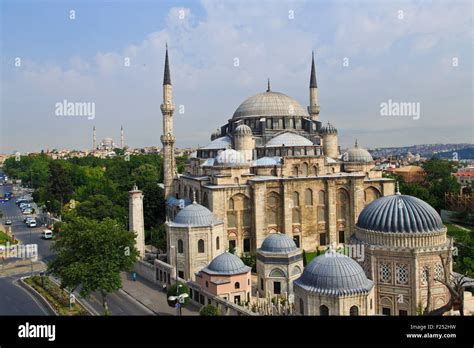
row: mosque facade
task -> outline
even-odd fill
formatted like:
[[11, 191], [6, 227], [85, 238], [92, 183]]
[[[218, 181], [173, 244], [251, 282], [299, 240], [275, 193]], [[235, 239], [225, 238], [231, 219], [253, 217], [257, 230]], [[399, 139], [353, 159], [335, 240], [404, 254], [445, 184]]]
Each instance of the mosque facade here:
[[[415, 315], [421, 306], [440, 307], [449, 302], [449, 291], [439, 280], [453, 271], [450, 259], [452, 243], [438, 213], [427, 203], [417, 198], [400, 194], [393, 179], [383, 178], [380, 171], [375, 169], [372, 156], [356, 142], [347, 152], [341, 153], [338, 143], [338, 130], [329, 121], [321, 122], [314, 57], [311, 63], [308, 106], [305, 110], [296, 100], [285, 94], [272, 91], [269, 81], [266, 90], [244, 100], [226, 123], [210, 134], [210, 144], [198, 149], [189, 159], [183, 174], [177, 174], [174, 157], [173, 106], [169, 57], [166, 49], [162, 112], [163, 122], [164, 189], [166, 201], [167, 263], [155, 260], [156, 275], [165, 270], [168, 275], [173, 272], [194, 287], [194, 296], [201, 288], [200, 302], [202, 293], [209, 293], [235, 303], [251, 302], [253, 296], [260, 298], [283, 297], [294, 306], [294, 315]], [[362, 257], [357, 259], [338, 253], [325, 253], [315, 258], [304, 268], [303, 253], [352, 246], [362, 247]], [[245, 254], [256, 254], [256, 274], [251, 275], [238, 258]], [[130, 194], [140, 198], [135, 189]]]

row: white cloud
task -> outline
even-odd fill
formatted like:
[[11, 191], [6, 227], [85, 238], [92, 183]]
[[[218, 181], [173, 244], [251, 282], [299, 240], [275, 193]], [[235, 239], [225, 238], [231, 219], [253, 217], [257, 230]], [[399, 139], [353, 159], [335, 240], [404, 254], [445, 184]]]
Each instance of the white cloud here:
[[[290, 94], [306, 106], [311, 50], [316, 49], [318, 83], [320, 88], [321, 118], [335, 123], [348, 137], [363, 124], [365, 128], [386, 132], [392, 127], [419, 128], [426, 124], [440, 126], [434, 136], [410, 138], [408, 133], [397, 138], [411, 143], [441, 137], [446, 116], [454, 109], [459, 113], [450, 121], [460, 125], [467, 123], [472, 111], [472, 101], [468, 97], [472, 90], [472, 53], [469, 49], [472, 40], [471, 17], [468, 4], [435, 2], [431, 5], [407, 2], [384, 4], [345, 4], [334, 8], [313, 3], [289, 2], [203, 1], [205, 16], [197, 18], [189, 8], [173, 7], [166, 15], [166, 25], [162, 30], [148, 34], [138, 44], [130, 44], [111, 52], [98, 52], [92, 59], [73, 55], [64, 67], [34, 62], [27, 67], [8, 73], [5, 83], [11, 87], [3, 93], [2, 112], [8, 121], [22, 117], [39, 121], [47, 128], [27, 135], [36, 142], [17, 143], [18, 134], [2, 134], [7, 151], [14, 148], [35, 149], [42, 147], [68, 147], [83, 148], [89, 146], [91, 122], [86, 120], [57, 120], [49, 115], [50, 103], [63, 99], [96, 101], [98, 113], [96, 120], [99, 136], [117, 135], [121, 123], [125, 126], [127, 142], [132, 146], [158, 145], [161, 128], [160, 104], [165, 40], [169, 45], [175, 104], [185, 106], [185, 114], [176, 113], [175, 126], [179, 146], [205, 144], [212, 130], [226, 122], [240, 102], [251, 95], [265, 90], [267, 77], [271, 77], [272, 89]], [[404, 121], [387, 122], [377, 115], [379, 103], [389, 98], [405, 98], [423, 102], [424, 117], [416, 124]], [[448, 64], [455, 55], [460, 57], [461, 66], [455, 70]], [[342, 67], [343, 57], [350, 57], [350, 67]], [[441, 103], [435, 101], [445, 96], [448, 90], [454, 92]], [[404, 20], [397, 18], [399, 9], [404, 10]], [[294, 11], [295, 19], [288, 19], [289, 10]], [[124, 65], [124, 58], [130, 58], [130, 68]], [[234, 66], [234, 58], [239, 58], [239, 67]], [[65, 124], [69, 125], [66, 131], [61, 131]]]

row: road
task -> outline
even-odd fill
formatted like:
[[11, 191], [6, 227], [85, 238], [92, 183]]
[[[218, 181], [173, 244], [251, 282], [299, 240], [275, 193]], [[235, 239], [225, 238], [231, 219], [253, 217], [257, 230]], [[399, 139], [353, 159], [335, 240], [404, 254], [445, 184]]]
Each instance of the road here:
[[[46, 310], [33, 298], [24, 290], [17, 285], [18, 279], [23, 275], [21, 274], [5, 277], [0, 269], [0, 315], [46, 315]], [[36, 244], [38, 251], [38, 260], [45, 262], [51, 261], [54, 257], [54, 253], [50, 248], [53, 242], [50, 240], [45, 240], [40, 237], [41, 232], [44, 227], [28, 228], [23, 222], [22, 212], [15, 203], [16, 197], [9, 201], [0, 203], [0, 210], [3, 214], [2, 223], [7, 219], [12, 219], [12, 233], [25, 244]], [[114, 315], [150, 315], [153, 313], [144, 307], [139, 303], [122, 292], [118, 291], [107, 295], [110, 312]], [[103, 313], [100, 294], [93, 293], [85, 302], [99, 314]], [[12, 192], [12, 185], [4, 185], [0, 187], [0, 193]], [[6, 265], [19, 260], [14, 258], [5, 260]]]

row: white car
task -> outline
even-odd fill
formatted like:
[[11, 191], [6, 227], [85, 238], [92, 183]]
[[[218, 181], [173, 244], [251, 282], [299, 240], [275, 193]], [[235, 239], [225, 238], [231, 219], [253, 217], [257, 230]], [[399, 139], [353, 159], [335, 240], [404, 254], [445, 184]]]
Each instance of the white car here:
[[46, 239], [52, 239], [53, 237], [53, 232], [51, 230], [47, 229], [43, 230], [41, 234], [41, 238]]
[[33, 227], [37, 227], [37, 223], [36, 220], [32, 219], [34, 220], [30, 220], [28, 224], [28, 227], [33, 228]]

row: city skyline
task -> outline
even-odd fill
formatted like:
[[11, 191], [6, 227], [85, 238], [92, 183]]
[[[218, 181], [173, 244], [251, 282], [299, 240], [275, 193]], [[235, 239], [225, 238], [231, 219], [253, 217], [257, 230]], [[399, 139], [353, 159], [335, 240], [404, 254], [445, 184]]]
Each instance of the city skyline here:
[[[29, 4], [29, 8], [7, 1], [2, 3], [4, 56], [2, 64], [2, 121], [1, 152], [6, 153], [58, 148], [82, 149], [91, 146], [90, 131], [94, 125], [108, 137], [122, 123], [127, 132], [127, 144], [132, 147], [160, 146], [161, 122], [159, 106], [164, 42], [169, 44], [176, 107], [175, 120], [176, 145], [181, 148], [202, 146], [209, 142], [209, 128], [217, 128], [231, 116], [240, 103], [253, 94], [265, 91], [268, 76], [271, 80], [272, 89], [292, 96], [305, 108], [307, 104], [311, 53], [314, 49], [321, 108], [320, 121], [334, 123], [341, 135], [341, 147], [350, 147], [356, 138], [367, 139], [363, 145], [368, 148], [433, 143], [453, 143], [472, 142], [472, 52], [469, 48], [472, 37], [468, 2], [430, 3], [395, 2], [388, 4], [363, 3], [334, 6], [327, 3], [309, 3], [301, 2], [251, 3], [183, 2], [182, 7], [174, 7], [172, 3], [123, 3], [109, 8], [104, 3], [93, 6], [80, 2], [61, 5], [50, 2]], [[94, 103], [94, 117], [57, 115], [55, 105], [64, 101]], [[381, 104], [390, 102], [417, 103], [420, 114], [406, 117], [383, 117]], [[14, 31], [14, 25], [27, 25], [35, 34], [30, 36]], [[312, 21], [315, 13], [320, 14], [317, 22]], [[127, 21], [133, 21], [133, 26], [126, 25]], [[46, 16], [52, 19], [45, 25]]]

